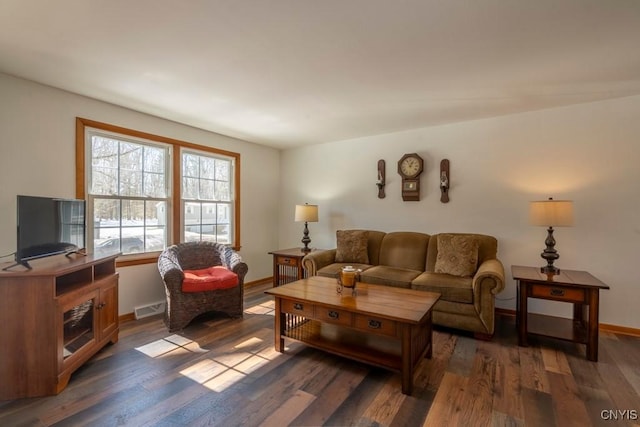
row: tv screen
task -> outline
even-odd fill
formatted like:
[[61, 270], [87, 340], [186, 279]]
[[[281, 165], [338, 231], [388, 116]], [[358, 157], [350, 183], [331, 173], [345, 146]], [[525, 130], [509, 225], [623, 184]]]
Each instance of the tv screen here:
[[17, 195], [17, 241], [16, 262], [28, 266], [27, 260], [63, 253], [73, 252], [85, 248], [85, 200], [80, 200]]

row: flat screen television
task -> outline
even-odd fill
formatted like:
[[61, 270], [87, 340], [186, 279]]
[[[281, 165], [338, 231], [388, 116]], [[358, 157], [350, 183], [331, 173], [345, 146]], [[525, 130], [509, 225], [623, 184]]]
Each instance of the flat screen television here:
[[85, 200], [55, 198], [17, 195], [17, 249], [15, 257], [16, 263], [29, 268], [28, 260], [64, 253], [68, 254], [85, 248], [86, 231]]

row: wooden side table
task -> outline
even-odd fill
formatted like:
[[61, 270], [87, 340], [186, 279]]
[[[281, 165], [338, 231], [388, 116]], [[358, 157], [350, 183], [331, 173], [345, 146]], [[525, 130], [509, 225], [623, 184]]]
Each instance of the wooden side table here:
[[[599, 290], [610, 287], [585, 271], [563, 270], [558, 275], [542, 274], [539, 267], [511, 266], [512, 277], [517, 281], [517, 313], [516, 320], [518, 332], [518, 344], [523, 347], [528, 345], [527, 339], [529, 334], [555, 338], [586, 344], [586, 356], [589, 361], [598, 361], [599, 302]], [[574, 305], [573, 319], [567, 319], [537, 314], [528, 313], [528, 298], [534, 298], [571, 303]]]
[[302, 263], [302, 259], [310, 252], [305, 252], [300, 248], [292, 248], [290, 249], [285, 249], [272, 251], [268, 253], [273, 255], [273, 286], [275, 287], [306, 277]]

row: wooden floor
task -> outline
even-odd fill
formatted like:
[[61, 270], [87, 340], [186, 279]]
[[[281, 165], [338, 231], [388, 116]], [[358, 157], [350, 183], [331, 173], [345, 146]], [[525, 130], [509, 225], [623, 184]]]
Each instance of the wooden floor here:
[[584, 346], [553, 340], [534, 339], [528, 348], [518, 348], [513, 317], [499, 316], [496, 334], [491, 342], [478, 341], [468, 336], [443, 330], [435, 330], [433, 358], [420, 363], [416, 377], [413, 396], [401, 395], [399, 374], [371, 367], [290, 342], [284, 355], [273, 350], [273, 300], [262, 293], [266, 287], [254, 287], [246, 292], [244, 319], [229, 319], [222, 316], [210, 316], [176, 334], [168, 333], [159, 317], [122, 323], [119, 343], [107, 347], [73, 375], [68, 387], [58, 396], [0, 402], [0, 426], [37, 426], [42, 425], [89, 426], [197, 426], [206, 425], [229, 426], [466, 426], [592, 426], [640, 425], [640, 338], [601, 332], [598, 364], [586, 361]]

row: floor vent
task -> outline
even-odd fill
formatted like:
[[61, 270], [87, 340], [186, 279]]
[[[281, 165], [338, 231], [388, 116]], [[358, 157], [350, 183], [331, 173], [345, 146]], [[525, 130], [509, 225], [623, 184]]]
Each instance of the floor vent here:
[[150, 316], [163, 313], [165, 309], [165, 301], [154, 303], [136, 307], [134, 307], [134, 312], [136, 320]]

